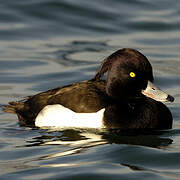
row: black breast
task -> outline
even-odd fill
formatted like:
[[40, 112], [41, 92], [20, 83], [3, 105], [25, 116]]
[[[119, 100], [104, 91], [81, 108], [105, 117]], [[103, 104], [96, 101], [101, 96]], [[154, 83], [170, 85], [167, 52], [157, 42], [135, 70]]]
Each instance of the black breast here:
[[127, 103], [120, 103], [111, 105], [106, 108], [104, 115], [104, 124], [106, 127], [114, 129], [114, 128], [125, 129], [168, 129], [172, 128], [172, 115], [169, 109], [162, 103], [149, 98], [143, 97], [142, 98], [138, 98], [132, 99]]

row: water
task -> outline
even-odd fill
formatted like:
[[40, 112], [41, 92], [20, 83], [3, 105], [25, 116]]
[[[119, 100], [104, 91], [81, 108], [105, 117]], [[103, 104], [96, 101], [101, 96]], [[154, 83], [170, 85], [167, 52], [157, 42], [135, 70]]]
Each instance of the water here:
[[7, 102], [21, 99], [26, 96], [59, 86], [91, 78], [104, 58], [117, 49], [124, 47], [129, 47], [137, 49], [147, 56], [153, 65], [156, 84], [176, 98], [175, 103], [167, 104], [173, 113], [174, 121], [173, 129], [168, 131], [137, 135], [117, 134], [92, 130], [61, 130], [57, 131], [19, 127], [16, 115], [0, 112], [0, 179], [64, 179], [120, 179], [131, 180], [138, 179], [180, 179], [180, 173], [180, 88], [180, 26], [179, 13], [180, 1], [160, 0], [153, 1], [143, 0], [94, 0], [90, 1], [78, 0], [33, 0], [25, 1], [21, 0], [15, 1], [6, 0], [0, 3], [0, 90], [1, 104], [7, 104]]

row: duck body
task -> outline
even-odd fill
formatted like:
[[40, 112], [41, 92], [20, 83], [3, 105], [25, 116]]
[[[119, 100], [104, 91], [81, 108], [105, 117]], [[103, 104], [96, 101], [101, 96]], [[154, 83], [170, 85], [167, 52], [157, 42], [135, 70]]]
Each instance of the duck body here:
[[[37, 116], [35, 120], [35, 125], [39, 127], [57, 127], [66, 128], [70, 127], [75, 128], [79, 127], [80, 128], [97, 128], [120, 129], [172, 129], [172, 117], [171, 113], [167, 107], [162, 103], [154, 100], [150, 98], [142, 97], [136, 99], [132, 99], [127, 102], [122, 101], [121, 103], [113, 102], [105, 107], [104, 108], [102, 103], [102, 105], [96, 107], [96, 110], [92, 109], [92, 112], [87, 113], [82, 112], [84, 109], [79, 113], [74, 111], [59, 104], [49, 105], [45, 106], [40, 112]], [[88, 108], [86, 102], [81, 103]]]
[[[119, 129], [168, 129], [172, 128], [172, 115], [168, 108], [161, 102], [157, 101], [155, 95], [161, 94], [161, 101], [169, 100], [170, 101], [174, 101], [173, 97], [163, 92], [159, 93], [159, 88], [149, 99], [149, 90], [147, 93], [145, 89], [151, 89], [151, 91], [155, 91], [155, 87], [151, 85], [153, 80], [152, 68], [147, 58], [136, 50], [126, 48], [117, 51], [104, 60], [100, 68], [92, 80], [83, 81], [66, 86], [53, 89], [28, 97], [24, 100], [12, 102], [8, 105], [4, 107], [4, 111], [17, 114], [21, 125], [30, 126], [37, 126], [41, 127], [46, 126], [75, 127], [87, 127], [100, 128], [104, 127], [110, 129], [118, 128]], [[99, 78], [106, 72], [108, 72], [106, 80], [102, 80]], [[59, 122], [65, 122], [66, 126]], [[90, 117], [87, 121], [87, 116]], [[82, 117], [79, 120], [78, 117]], [[97, 119], [97, 123], [93, 123], [96, 121]], [[57, 122], [54, 125], [53, 122]]]
[[28, 97], [24, 100], [15, 102], [11, 102], [9, 106], [5, 107], [5, 112], [15, 113], [18, 115], [19, 121], [21, 125], [27, 125], [34, 126], [36, 116], [37, 116], [40, 111], [48, 105], [60, 104], [61, 105], [75, 112], [80, 113], [91, 113], [96, 112], [105, 107], [109, 104], [111, 104], [112, 99], [108, 97], [105, 92], [105, 81], [101, 80], [102, 81], [84, 81], [76, 83], [66, 86], [49, 90], [45, 92], [40, 93], [33, 96]]

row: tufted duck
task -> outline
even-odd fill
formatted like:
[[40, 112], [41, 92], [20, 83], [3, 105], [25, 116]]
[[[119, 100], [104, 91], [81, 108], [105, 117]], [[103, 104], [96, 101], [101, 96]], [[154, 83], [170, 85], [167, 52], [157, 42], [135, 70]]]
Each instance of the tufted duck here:
[[[118, 128], [121, 129], [168, 129], [172, 128], [172, 116], [169, 110], [161, 101], [174, 101], [174, 98], [159, 89], [152, 84], [153, 80], [153, 76], [152, 67], [147, 58], [142, 54], [136, 50], [128, 48], [117, 50], [103, 61], [101, 67], [95, 75], [93, 79], [75, 83], [70, 85], [49, 90], [26, 98], [20, 101], [11, 102], [4, 107], [4, 111], [11, 113], [16, 113], [19, 119], [20, 125], [42, 127], [46, 126], [67, 127], [79, 127], [100, 128], [104, 127], [108, 129]], [[107, 72], [107, 76], [106, 80], [101, 80], [101, 76]]]

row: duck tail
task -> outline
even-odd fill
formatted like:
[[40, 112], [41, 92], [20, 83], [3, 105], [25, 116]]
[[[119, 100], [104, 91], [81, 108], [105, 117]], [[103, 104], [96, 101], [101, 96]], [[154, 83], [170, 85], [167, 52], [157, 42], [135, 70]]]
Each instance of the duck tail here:
[[8, 105], [4, 105], [3, 107], [3, 111], [9, 113], [13, 113], [13, 114], [17, 113], [18, 110], [23, 108], [24, 107], [24, 103], [19, 101], [12, 101], [14, 102], [9, 102], [9, 104]]

